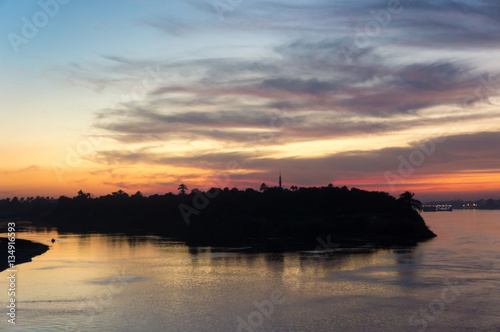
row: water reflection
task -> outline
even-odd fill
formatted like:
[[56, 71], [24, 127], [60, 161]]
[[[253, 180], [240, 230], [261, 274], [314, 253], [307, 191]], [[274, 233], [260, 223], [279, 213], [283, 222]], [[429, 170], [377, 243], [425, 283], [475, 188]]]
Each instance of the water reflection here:
[[[44, 243], [52, 247], [47, 253], [37, 257], [30, 263], [18, 266], [22, 321], [17, 328], [22, 330], [53, 331], [74, 323], [80, 330], [175, 331], [236, 331], [239, 317], [246, 317], [255, 310], [255, 301], [266, 301], [275, 290], [282, 291], [287, 300], [275, 308], [274, 314], [262, 322], [262, 330], [328, 331], [333, 330], [351, 331], [364, 330], [404, 331], [417, 329], [408, 324], [409, 317], [421, 307], [425, 307], [441, 293], [447, 279], [454, 279], [468, 286], [456, 302], [448, 305], [442, 315], [429, 326], [429, 330], [456, 330], [458, 326], [467, 326], [471, 329], [494, 330], [500, 326], [480, 317], [494, 317], [500, 308], [495, 299], [500, 295], [500, 257], [497, 250], [500, 239], [499, 213], [485, 213], [470, 221], [470, 214], [453, 213], [445, 215], [434, 214], [428, 219], [439, 237], [416, 246], [384, 248], [363, 245], [352, 248], [337, 247], [332, 250], [304, 250], [260, 253], [249, 248], [196, 247], [155, 236], [141, 236], [58, 233], [56, 229], [28, 228], [17, 237]], [[6, 278], [0, 274], [0, 289], [6, 289]], [[6, 302], [6, 295], [3, 291], [1, 306]]]
[[[303, 279], [323, 277], [328, 279], [341, 278], [342, 274], [331, 275], [337, 271], [360, 271], [358, 277], [362, 279], [361, 271], [371, 271], [367, 267], [381, 265], [390, 265], [392, 269], [386, 269], [384, 273], [388, 275], [395, 271], [406, 284], [416, 277], [415, 267], [419, 264], [415, 251], [415, 246], [403, 248], [386, 249], [367, 246], [344, 248], [336, 248], [332, 250], [304, 250], [284, 253], [276, 252], [260, 253], [249, 247], [238, 248], [218, 247], [205, 247], [187, 246], [182, 243], [155, 236], [134, 236], [122, 234], [109, 235], [88, 233], [84, 234], [58, 233], [55, 228], [35, 227], [26, 227], [23, 233], [24, 238], [46, 243], [53, 238], [57, 241], [51, 245], [52, 251], [63, 249], [66, 257], [89, 258], [89, 262], [99, 262], [105, 257], [109, 259], [113, 258], [117, 261], [137, 257], [154, 257], [153, 261], [167, 258], [184, 259], [186, 263], [194, 267], [209, 265], [213, 267], [230, 266], [240, 266], [250, 269], [257, 268], [267, 270], [266, 273], [278, 279], [282, 279], [300, 273]], [[51, 269], [64, 268], [64, 266], [49, 266], [38, 269]], [[352, 273], [348, 276], [352, 279]]]

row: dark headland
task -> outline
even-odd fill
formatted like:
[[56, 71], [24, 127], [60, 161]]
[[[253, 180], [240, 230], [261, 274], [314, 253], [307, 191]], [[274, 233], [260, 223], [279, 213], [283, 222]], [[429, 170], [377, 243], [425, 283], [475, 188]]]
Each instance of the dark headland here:
[[[43, 244], [33, 242], [27, 240], [15, 239], [15, 265], [30, 262], [32, 258], [42, 254], [46, 252], [49, 248], [48, 246]], [[9, 242], [7, 238], [0, 238], [0, 272], [5, 270], [9, 268], [8, 259], [9, 254], [8, 251], [8, 246]]]
[[207, 191], [194, 190], [187, 194], [187, 188], [181, 184], [179, 194], [171, 194], [144, 196], [139, 192], [133, 195], [120, 191], [105, 196], [95, 197], [82, 191], [72, 198], [62, 196], [58, 199], [40, 199], [29, 204], [25, 202], [0, 201], [0, 216], [25, 218], [36, 221], [40, 225], [57, 227], [60, 232], [94, 232], [162, 235], [194, 245], [249, 246], [266, 248], [277, 243], [290, 247], [316, 243], [318, 237], [328, 237], [337, 242], [362, 241], [387, 245], [413, 243], [426, 240], [436, 236], [427, 226], [420, 214], [421, 204], [413, 198], [413, 194], [407, 192], [396, 198], [384, 192], [373, 192], [347, 187], [295, 188], [291, 190], [279, 188], [264, 188], [260, 191], [255, 190], [222, 189], [213, 188]]

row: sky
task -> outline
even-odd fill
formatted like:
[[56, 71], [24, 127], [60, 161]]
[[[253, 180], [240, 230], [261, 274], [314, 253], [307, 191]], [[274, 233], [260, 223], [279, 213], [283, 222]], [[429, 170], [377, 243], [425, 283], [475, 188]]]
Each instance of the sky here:
[[145, 194], [176, 192], [180, 182], [203, 191], [212, 187], [259, 188], [261, 183], [276, 185], [281, 171], [284, 186], [343, 186], [382, 191], [397, 195], [409, 189], [422, 200], [500, 198], [500, 4], [493, 1], [372, 0], [368, 1], [298, 0], [169, 0], [45, 0], [35, 1], [1, 0], [0, 9], [0, 85], [0, 198], [18, 196], [74, 196], [79, 189], [99, 196], [121, 189], [131, 194], [140, 191]]

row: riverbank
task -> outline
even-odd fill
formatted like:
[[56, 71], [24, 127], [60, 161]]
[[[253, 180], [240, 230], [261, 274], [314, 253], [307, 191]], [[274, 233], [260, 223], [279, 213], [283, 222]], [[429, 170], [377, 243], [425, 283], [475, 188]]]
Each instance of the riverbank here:
[[[16, 266], [23, 263], [30, 262], [32, 258], [40, 255], [46, 252], [50, 248], [46, 245], [26, 240], [16, 239], [15, 244], [15, 260]], [[5, 270], [9, 268], [8, 259], [9, 254], [8, 251], [8, 238], [0, 238], [0, 272]]]

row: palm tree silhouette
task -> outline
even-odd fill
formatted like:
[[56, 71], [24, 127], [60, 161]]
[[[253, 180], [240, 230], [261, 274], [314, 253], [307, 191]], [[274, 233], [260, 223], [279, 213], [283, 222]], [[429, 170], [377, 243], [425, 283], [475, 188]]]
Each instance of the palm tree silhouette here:
[[422, 203], [418, 200], [414, 199], [415, 194], [408, 191], [402, 193], [397, 201], [401, 202], [404, 207], [409, 211], [414, 210], [420, 212], [422, 211]]
[[180, 189], [180, 194], [183, 195], [185, 194], [188, 189], [186, 185], [182, 184], [180, 184], [178, 188], [179, 191]]

